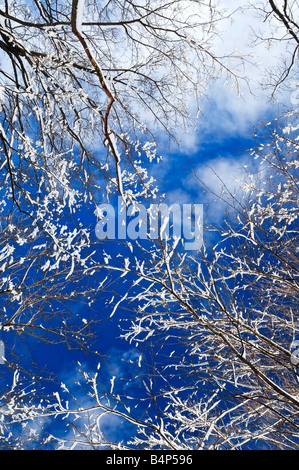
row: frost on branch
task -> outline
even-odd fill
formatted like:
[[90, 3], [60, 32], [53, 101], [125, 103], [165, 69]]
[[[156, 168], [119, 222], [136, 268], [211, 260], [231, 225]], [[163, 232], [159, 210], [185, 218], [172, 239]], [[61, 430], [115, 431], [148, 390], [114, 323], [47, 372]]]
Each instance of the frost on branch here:
[[[232, 207], [223, 227], [213, 227], [218, 235], [212, 250], [205, 244], [197, 257], [176, 251], [169, 261], [167, 244], [154, 244], [146, 251], [146, 262], [138, 269], [137, 247], [123, 259], [123, 270], [134, 273], [136, 281], [127, 297], [128, 305], [136, 308], [136, 317], [129, 319], [122, 335], [132, 346], [144, 352], [143, 363], [147, 362], [147, 373], [143, 383], [148, 416], [138, 427], [138, 433], [130, 445], [172, 449], [180, 448], [197, 449], [247, 449], [253, 445], [276, 448], [277, 443], [284, 448], [298, 448], [297, 411], [299, 405], [298, 374], [292, 347], [298, 340], [298, 213], [298, 113], [290, 113], [256, 130], [257, 147], [248, 153], [257, 161], [256, 173], [248, 175], [243, 194], [225, 201]], [[157, 425], [157, 408], [161, 422]]]

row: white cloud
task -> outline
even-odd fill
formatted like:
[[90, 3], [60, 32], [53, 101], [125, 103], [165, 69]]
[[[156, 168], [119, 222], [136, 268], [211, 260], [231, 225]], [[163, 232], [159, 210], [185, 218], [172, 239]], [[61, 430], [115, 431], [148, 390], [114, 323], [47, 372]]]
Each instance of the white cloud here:
[[[173, 158], [179, 158], [184, 162], [180, 166], [182, 171], [177, 173], [177, 185], [167, 193], [167, 201], [172, 202], [190, 202], [190, 190], [198, 189], [198, 196], [201, 203], [208, 199], [199, 189], [199, 184], [193, 176], [187, 177], [183, 171], [183, 167], [191, 169], [188, 159], [193, 163], [197, 160], [202, 158], [206, 159], [207, 143], [211, 152], [211, 158], [203, 164], [196, 165], [196, 174], [200, 178], [217, 193], [221, 192], [221, 181], [216, 175], [220, 177], [230, 191], [236, 190], [238, 185], [236, 179], [242, 180], [247, 175], [243, 165], [248, 164], [247, 170], [251, 173], [253, 163], [248, 156], [218, 156], [219, 148], [216, 144], [228, 142], [228, 139], [251, 139], [253, 135], [253, 127], [264, 121], [268, 121], [279, 112], [280, 105], [291, 106], [291, 92], [280, 92], [276, 101], [270, 99], [273, 88], [264, 89], [269, 79], [269, 71], [276, 71], [281, 63], [281, 57], [286, 56], [287, 46], [284, 40], [271, 45], [266, 40], [254, 42], [255, 32], [262, 37], [270, 36], [270, 29], [276, 24], [273, 16], [271, 25], [268, 21], [263, 21], [263, 15], [256, 9], [250, 8], [248, 2], [242, 1], [225, 0], [220, 4], [231, 13], [243, 5], [244, 10], [238, 10], [233, 15], [233, 23], [230, 17], [221, 24], [222, 33], [214, 43], [212, 48], [217, 56], [226, 56], [233, 51], [239, 52], [241, 57], [249, 57], [241, 66], [241, 60], [238, 73], [247, 79], [239, 81], [241, 97], [233, 86], [233, 80], [229, 80], [224, 87], [226, 76], [211, 82], [206, 92], [207, 99], [202, 99], [201, 106], [202, 112], [199, 116], [196, 130], [190, 129], [189, 135], [184, 130], [178, 131], [181, 144], [179, 151], [179, 157], [174, 156], [175, 150], [166, 153], [166, 157], [162, 163], [154, 168], [153, 174], [158, 180], [167, 181], [169, 174], [173, 182]], [[223, 215], [223, 204], [218, 203], [222, 210], [215, 210], [219, 217]], [[190, 106], [190, 112], [194, 110], [195, 104], [189, 96]], [[233, 151], [245, 151], [235, 147]]]
[[[271, 21], [264, 21], [263, 14], [244, 1], [226, 0], [220, 3], [220, 7], [227, 9], [228, 18], [219, 23], [221, 31], [212, 44], [215, 56], [224, 58], [223, 60], [240, 78], [238, 91], [234, 86], [234, 79], [225, 73], [221, 78], [211, 81], [205, 93], [208, 99], [203, 98], [200, 104], [202, 113], [199, 117], [197, 130], [190, 134], [182, 133], [181, 138], [181, 151], [188, 155], [197, 152], [199, 146], [204, 143], [207, 135], [213, 135], [215, 140], [222, 140], [230, 136], [250, 136], [252, 131], [252, 126], [258, 124], [260, 120], [268, 120], [272, 116], [277, 113], [282, 104], [289, 108], [292, 104], [291, 99], [292, 90], [278, 90], [275, 100], [272, 96], [273, 87], [268, 86], [271, 74], [275, 75], [282, 64], [281, 60], [288, 58], [288, 41], [278, 41], [271, 43], [266, 40], [256, 41], [256, 34], [264, 38], [271, 37], [271, 31], [277, 24], [273, 15]], [[225, 60], [234, 53], [240, 56], [240, 60]], [[289, 78], [294, 81], [296, 77], [296, 69]], [[279, 34], [283, 34], [283, 28], [279, 25], [281, 29]], [[192, 100], [190, 100], [190, 110], [192, 107]]]
[[196, 175], [198, 179], [202, 181], [214, 192], [219, 195], [224, 187], [227, 192], [234, 194], [239, 192], [247, 172], [248, 168], [248, 157], [242, 156], [241, 158], [227, 157], [221, 157], [221, 156], [199, 165], [196, 169]]
[[204, 204], [205, 210], [208, 217], [208, 223], [218, 224], [223, 219], [225, 212], [229, 206], [226, 201], [231, 201], [235, 197], [238, 201], [244, 195], [243, 191], [244, 183], [249, 174], [255, 173], [255, 161], [247, 155], [241, 155], [237, 157], [230, 156], [228, 157], [218, 156], [198, 165], [195, 170], [195, 176], [189, 176], [185, 181], [186, 190], [192, 189], [198, 196], [198, 201]]

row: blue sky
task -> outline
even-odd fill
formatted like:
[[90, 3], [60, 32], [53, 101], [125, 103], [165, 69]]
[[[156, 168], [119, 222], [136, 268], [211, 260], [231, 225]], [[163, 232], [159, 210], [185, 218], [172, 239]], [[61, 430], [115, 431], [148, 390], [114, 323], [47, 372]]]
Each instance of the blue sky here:
[[[166, 155], [158, 171], [160, 189], [167, 194], [166, 201], [173, 202], [206, 203], [205, 196], [201, 193], [197, 182], [190, 172], [194, 166], [200, 177], [204, 177], [207, 183], [217, 185], [204, 164], [211, 164], [224, 180], [231, 176], [232, 168], [238, 177], [239, 170], [247, 161], [249, 157], [245, 157], [245, 152], [253, 143], [250, 122], [241, 132], [234, 134], [229, 126], [226, 134], [223, 130], [215, 136], [215, 129], [214, 112], [212, 112], [211, 125], [209, 127], [209, 116], [205, 116], [204, 129], [198, 132], [198, 142], [190, 149], [174, 150]], [[120, 318], [129, 318], [130, 310], [120, 308], [113, 317], [109, 318], [113, 304], [109, 304], [112, 295], [108, 292], [107, 294], [101, 294], [101, 298], [95, 301], [90, 309], [85, 305], [76, 304], [71, 306], [74, 312], [86, 318], [92, 317], [96, 311], [105, 321], [98, 327], [95, 348], [100, 354], [106, 356], [110, 366], [107, 370], [103, 362], [101, 370], [103, 380], [108, 380], [108, 374], [114, 375], [119, 379], [129, 376], [127, 360], [133, 358], [136, 364], [140, 351], [119, 337], [120, 331]], [[66, 350], [64, 346], [52, 345], [31, 345], [29, 340], [30, 353], [42, 369], [58, 375], [58, 382], [71, 383], [77, 374], [77, 360], [88, 370], [95, 370], [98, 363], [103, 361], [97, 356], [87, 356], [80, 351]], [[121, 422], [118, 418], [106, 417], [104, 421], [104, 429], [115, 438], [124, 437], [133, 430], [132, 426]], [[120, 248], [114, 242], [106, 241], [105, 246], [107, 253], [116, 254]], [[91, 214], [86, 214], [85, 223], [96, 225], [96, 218]], [[224, 215], [218, 207], [212, 219], [216, 222]], [[3, 333], [3, 340], [10, 342], [13, 336]], [[24, 344], [16, 337], [16, 347], [22, 349]], [[267, 108], [264, 114], [255, 118], [270, 117]], [[55, 431], [59, 431], [61, 424], [58, 420], [54, 427]], [[49, 421], [47, 429], [52, 429], [53, 423]], [[50, 390], [55, 391], [55, 386], [50, 385]], [[30, 360], [28, 351], [25, 355]], [[86, 397], [82, 396], [85, 404]], [[126, 288], [125, 284], [122, 289]]]
[[[253, 145], [252, 132], [252, 126], [260, 120], [270, 119], [273, 109], [265, 100], [264, 105], [260, 102], [257, 107], [254, 100], [243, 101], [241, 108], [235, 92], [226, 90], [224, 95], [220, 95], [219, 100], [203, 103], [203, 116], [199, 118], [198, 128], [188, 135], [183, 135], [181, 148], [173, 147], [169, 149], [162, 147], [157, 149], [163, 156], [163, 161], [151, 169], [156, 178], [161, 191], [165, 193], [167, 202], [190, 203], [206, 203], [206, 197], [201, 191], [198, 183], [192, 172], [195, 168], [195, 173], [218, 192], [218, 183], [206, 165], [211, 165], [228, 184], [233, 184], [234, 177], [242, 176], [242, 168], [244, 164], [251, 164], [250, 157], [244, 152]], [[23, 351], [28, 360], [31, 354], [42, 370], [46, 368], [63, 380], [75, 367], [76, 361], [81, 361], [89, 368], [95, 368], [98, 362], [98, 357], [87, 357], [81, 351], [68, 351], [64, 347], [47, 345], [43, 346], [32, 345], [30, 352]], [[119, 320], [123, 314], [126, 318], [131, 312], [121, 309], [113, 317], [106, 320], [98, 328], [98, 337], [95, 347], [101, 354], [111, 356], [115, 369], [119, 368], [118, 376], [125, 366], [121, 361], [122, 356], [135, 353], [133, 348], [124, 341], [119, 338]], [[111, 294], [107, 293], [94, 303], [90, 310], [86, 304], [72, 305], [73, 311], [83, 317], [92, 317], [95, 311], [105, 320], [111, 312]], [[81, 217], [87, 225], [96, 225], [96, 219], [94, 214], [82, 213]], [[114, 256], [120, 248], [113, 242], [107, 241], [104, 248]], [[8, 343], [13, 339], [17, 348], [23, 348], [23, 343], [17, 337], [13, 338], [8, 334], [3, 333], [3, 339]], [[220, 208], [216, 207], [212, 215], [212, 222], [219, 221], [223, 215]]]
[[[261, 120], [269, 119], [274, 110], [266, 105], [263, 110], [258, 109], [252, 119], [243, 118], [246, 124], [236, 131], [237, 116], [233, 115], [231, 109], [225, 109], [221, 106], [217, 112], [217, 103], [207, 104], [203, 121], [199, 123], [199, 127], [194, 135], [190, 137], [190, 146], [186, 137], [181, 149], [177, 148], [165, 151], [162, 163], [153, 169], [153, 173], [157, 178], [161, 192], [165, 192], [167, 202], [190, 203], [207, 203], [206, 196], [201, 192], [200, 187], [192, 172], [193, 167], [199, 177], [218, 191], [219, 187], [217, 180], [206, 166], [210, 164], [229, 185], [234, 184], [234, 177], [243, 176], [243, 164], [251, 165], [250, 156], [245, 153], [253, 144], [252, 133], [252, 125]], [[3, 339], [8, 345], [10, 341], [15, 341], [16, 350], [23, 351], [24, 359], [30, 360], [30, 354], [41, 370], [47, 370], [52, 374], [57, 374], [58, 380], [71, 385], [75, 392], [76, 387], [73, 383], [77, 374], [78, 360], [86, 370], [96, 370], [97, 364], [102, 361], [101, 371], [102, 379], [108, 381], [109, 374], [114, 375], [119, 379], [124, 377], [128, 378], [129, 372], [128, 360], [137, 361], [140, 353], [138, 349], [119, 338], [120, 330], [120, 319], [128, 319], [130, 315], [130, 310], [120, 308], [113, 317], [109, 318], [113, 304], [109, 303], [112, 295], [108, 292], [95, 301], [90, 309], [86, 304], [78, 304], [72, 305], [73, 312], [84, 318], [92, 317], [95, 311], [104, 321], [98, 326], [95, 348], [101, 355], [106, 356], [110, 365], [107, 369], [104, 362], [97, 356], [86, 356], [82, 351], [68, 350], [63, 346], [53, 345], [38, 345], [27, 342], [28, 350], [24, 347], [24, 343], [17, 337], [7, 333], [3, 333]], [[103, 426], [107, 433], [115, 438], [125, 437], [134, 431], [134, 426], [122, 422], [117, 418], [109, 416], [103, 420]], [[211, 222], [219, 222], [223, 216], [222, 207], [213, 205], [212, 209]], [[65, 432], [64, 424], [58, 421], [48, 422], [45, 429]], [[121, 247], [108, 240], [105, 244], [105, 250], [113, 256], [118, 253]], [[81, 217], [87, 225], [96, 225], [96, 219], [94, 214], [82, 213]], [[55, 386], [49, 384], [49, 392], [55, 391]], [[81, 395], [83, 401], [86, 405], [87, 396]], [[232, 91], [231, 97], [232, 101], [237, 99]], [[7, 381], [7, 377], [5, 373], [3, 379]], [[233, 107], [230, 101], [229, 108]], [[125, 291], [126, 285], [121, 288]], [[244, 115], [246, 110], [244, 105]]]

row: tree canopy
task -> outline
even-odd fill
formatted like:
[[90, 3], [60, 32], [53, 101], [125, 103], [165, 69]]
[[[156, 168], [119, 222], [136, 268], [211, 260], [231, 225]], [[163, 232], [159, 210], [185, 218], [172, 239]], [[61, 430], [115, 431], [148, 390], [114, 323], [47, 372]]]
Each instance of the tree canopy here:
[[[298, 29], [299, 2], [254, 1], [251, 5], [192, 0], [101, 1], [97, 0], [48, 1], [34, 0], [28, 2], [4, 0], [0, 5], [0, 180], [0, 277], [1, 329], [4, 351], [0, 372], [1, 381], [0, 448], [23, 449], [170, 449], [174, 450], [271, 448], [295, 449], [298, 445], [298, 284], [298, 131], [297, 86], [299, 34]], [[255, 123], [251, 145], [241, 162], [245, 163], [234, 188], [214, 169], [207, 179], [194, 164], [187, 166], [189, 155], [178, 148], [180, 140], [199, 139], [205, 104], [218, 98], [212, 95], [220, 83], [231, 87], [245, 104], [248, 96], [268, 94], [267, 121]], [[197, 188], [194, 203], [204, 202], [203, 242], [196, 250], [188, 251], [180, 238], [158, 236], [141, 240], [122, 236], [105, 239], [97, 238], [96, 223], [104, 218], [103, 206], [130, 208], [131, 214], [169, 201], [161, 182], [167, 165], [176, 186], [184, 165], [189, 167], [188, 189]], [[247, 14], [254, 14], [250, 43], [245, 52], [226, 42], [225, 32]], [[44, 351], [66, 351], [79, 362], [62, 384], [56, 369], [42, 364]], [[108, 340], [117, 351], [117, 335], [129, 346], [119, 363], [116, 357], [108, 358], [99, 345]], [[101, 329], [117, 316], [118, 334], [111, 330], [107, 339]], [[208, 143], [203, 132], [200, 149], [214, 145], [219, 137], [210, 135]], [[266, 65], [257, 63], [254, 53], [261, 44]], [[272, 49], [282, 53], [271, 65]], [[175, 171], [174, 158], [180, 158], [179, 171]], [[121, 431], [115, 432], [116, 423], [122, 423]], [[119, 212], [118, 236], [122, 231]], [[217, 126], [222, 129], [218, 113]]]

